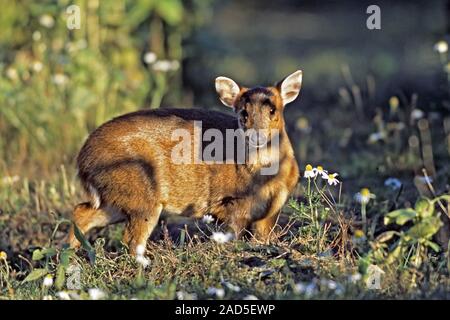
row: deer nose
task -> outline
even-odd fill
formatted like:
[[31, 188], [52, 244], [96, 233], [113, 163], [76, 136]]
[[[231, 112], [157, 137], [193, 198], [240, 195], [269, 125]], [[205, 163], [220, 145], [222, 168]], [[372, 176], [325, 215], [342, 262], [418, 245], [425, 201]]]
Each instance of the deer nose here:
[[267, 135], [261, 130], [252, 130], [252, 131], [249, 136], [249, 142], [251, 146], [258, 148], [260, 148], [266, 145], [267, 143]]

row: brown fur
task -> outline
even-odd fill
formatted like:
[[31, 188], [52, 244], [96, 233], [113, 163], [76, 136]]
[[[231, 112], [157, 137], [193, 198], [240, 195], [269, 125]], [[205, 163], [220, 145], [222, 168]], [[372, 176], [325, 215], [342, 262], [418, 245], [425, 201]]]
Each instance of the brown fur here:
[[[170, 141], [173, 129], [185, 128], [193, 132], [193, 120], [203, 120], [203, 129], [216, 128], [224, 132], [226, 128], [238, 129], [238, 119], [234, 116], [212, 111], [193, 109], [172, 109], [144, 110], [124, 115], [107, 122], [92, 133], [82, 148], [77, 159], [79, 177], [84, 188], [92, 198], [90, 202], [77, 205], [74, 211], [73, 220], [84, 234], [94, 227], [103, 227], [112, 223], [127, 221], [124, 239], [133, 254], [138, 245], [144, 245], [158, 221], [161, 211], [198, 217], [209, 214], [227, 223], [239, 237], [246, 229], [252, 229], [256, 237], [263, 240], [270, 239], [280, 210], [297, 184], [299, 172], [292, 148], [285, 129], [283, 114], [283, 106], [277, 87], [249, 89], [242, 88], [236, 101], [235, 110], [239, 118], [243, 109], [249, 114], [244, 128], [275, 128], [280, 130], [280, 161], [278, 174], [270, 176], [259, 175], [262, 164], [174, 164], [171, 160], [172, 149], [179, 141]], [[72, 248], [79, 245], [72, 230], [69, 236]]]

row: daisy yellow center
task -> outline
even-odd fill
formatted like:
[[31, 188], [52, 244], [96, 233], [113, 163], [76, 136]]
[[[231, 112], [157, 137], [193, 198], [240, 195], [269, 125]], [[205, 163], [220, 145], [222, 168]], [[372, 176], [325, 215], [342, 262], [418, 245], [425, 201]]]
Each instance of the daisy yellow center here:
[[361, 195], [366, 197], [370, 196], [370, 190], [367, 188], [363, 188], [363, 190], [362, 188], [360, 192], [361, 194]]
[[334, 179], [335, 178], [335, 174], [332, 174], [328, 175], [329, 179]]
[[305, 170], [307, 171], [311, 171], [313, 168], [309, 163], [307, 166], [306, 164]]
[[6, 252], [2, 251], [0, 253], [0, 259], [5, 259], [6, 261], [7, 256]]
[[320, 172], [324, 171], [323, 170], [323, 167], [321, 166], [317, 166], [317, 170]]
[[364, 232], [362, 230], [358, 229], [359, 230], [356, 230], [354, 235], [355, 235], [356, 238], [362, 238], [364, 236]]

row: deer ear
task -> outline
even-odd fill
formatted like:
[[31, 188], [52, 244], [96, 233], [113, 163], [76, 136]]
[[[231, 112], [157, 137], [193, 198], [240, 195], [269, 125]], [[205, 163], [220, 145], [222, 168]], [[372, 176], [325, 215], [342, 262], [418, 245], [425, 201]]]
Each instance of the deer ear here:
[[220, 76], [215, 79], [215, 87], [220, 99], [223, 104], [229, 107], [234, 107], [235, 100], [240, 91], [240, 88], [238, 84], [231, 79], [229, 78]]
[[302, 70], [297, 70], [297, 71], [288, 76], [277, 84], [277, 88], [279, 91], [282, 99], [283, 105], [285, 105], [295, 100], [299, 94], [302, 82]]

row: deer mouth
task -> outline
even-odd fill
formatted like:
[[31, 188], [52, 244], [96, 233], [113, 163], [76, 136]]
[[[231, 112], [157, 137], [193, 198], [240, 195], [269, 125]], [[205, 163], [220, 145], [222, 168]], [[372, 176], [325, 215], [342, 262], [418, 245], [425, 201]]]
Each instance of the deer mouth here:
[[266, 134], [261, 131], [252, 131], [249, 136], [249, 145], [255, 148], [261, 148], [266, 146], [268, 142], [268, 138]]

